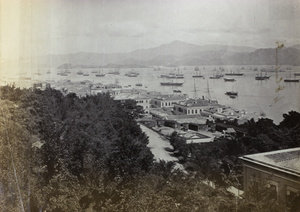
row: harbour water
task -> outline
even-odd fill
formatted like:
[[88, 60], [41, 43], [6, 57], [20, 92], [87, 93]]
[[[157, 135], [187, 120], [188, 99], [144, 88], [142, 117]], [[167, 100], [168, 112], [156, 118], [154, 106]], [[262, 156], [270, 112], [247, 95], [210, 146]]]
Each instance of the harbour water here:
[[[221, 66], [225, 69], [221, 74], [235, 72], [239, 69], [243, 76], [227, 76], [236, 80], [233, 82], [225, 82], [223, 78], [217, 79], [208, 78], [213, 75], [213, 69], [220, 70], [220, 66], [207, 66], [203, 67], [199, 66], [199, 69], [204, 78], [195, 78], [191, 77], [195, 74], [195, 66], [178, 67], [184, 75], [184, 79], [177, 79], [184, 82], [182, 86], [161, 86], [160, 82], [168, 81], [159, 76], [173, 70], [173, 68], [162, 68], [158, 72], [151, 68], [135, 68], [134, 70], [140, 74], [136, 77], [128, 77], [124, 75], [133, 69], [120, 69], [120, 75], [107, 74], [103, 77], [97, 77], [92, 72], [96, 69], [80, 69], [89, 76], [77, 75], [78, 69], [69, 69], [71, 73], [66, 76], [57, 75], [58, 72], [63, 71], [53, 68], [40, 69], [41, 75], [37, 75], [32, 72], [28, 71], [34, 80], [56, 82], [60, 80], [69, 80], [73, 82], [88, 80], [94, 83], [102, 83], [104, 84], [117, 83], [124, 87], [132, 88], [145, 89], [151, 91], [159, 91], [168, 94], [173, 94], [175, 89], [181, 91], [181, 94], [187, 94], [191, 97], [196, 97], [201, 98], [210, 95], [212, 99], [216, 99], [221, 104], [227, 105], [239, 109], [244, 109], [250, 113], [256, 113], [272, 119], [277, 124], [283, 119], [282, 114], [292, 110], [300, 111], [300, 83], [279, 81], [282, 76], [283, 79], [296, 72], [300, 72], [300, 66], [293, 66], [291, 70], [287, 70], [284, 72], [279, 72], [276, 78], [276, 72], [267, 72], [271, 77], [267, 80], [255, 80], [255, 75], [260, 73], [259, 69], [270, 68], [269, 66], [244, 66], [244, 70], [241, 70], [241, 66]], [[238, 91], [238, 98], [231, 98], [224, 93], [227, 91]], [[102, 73], [107, 73], [112, 69], [103, 69]], [[259, 71], [252, 71], [256, 67]], [[51, 71], [51, 74], [47, 74], [47, 71]], [[135, 84], [143, 84], [138, 86]]]

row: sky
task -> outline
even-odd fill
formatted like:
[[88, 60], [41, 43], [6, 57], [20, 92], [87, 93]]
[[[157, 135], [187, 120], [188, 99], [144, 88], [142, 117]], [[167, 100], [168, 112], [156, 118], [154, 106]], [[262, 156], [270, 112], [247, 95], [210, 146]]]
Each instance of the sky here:
[[300, 44], [300, 0], [0, 0], [0, 28], [0, 57], [1, 61], [37, 55], [50, 54], [63, 54], [81, 52], [120, 53], [141, 49], [151, 48], [177, 40], [200, 45], [215, 44], [226, 45], [249, 46], [259, 48], [276, 48], [276, 42], [283, 42], [286, 46]]

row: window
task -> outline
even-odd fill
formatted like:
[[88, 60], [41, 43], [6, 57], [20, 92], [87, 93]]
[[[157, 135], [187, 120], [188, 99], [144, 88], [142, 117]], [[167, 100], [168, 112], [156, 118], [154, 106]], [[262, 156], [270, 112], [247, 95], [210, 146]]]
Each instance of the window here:
[[294, 207], [297, 207], [297, 203], [299, 208], [300, 195], [300, 191], [292, 187], [288, 186], [287, 186], [286, 203], [286, 207], [290, 209], [294, 209]]
[[271, 198], [277, 200], [278, 190], [278, 183], [274, 181], [270, 180], [269, 179], [267, 186], [268, 187], [270, 192], [271, 192], [270, 194]]

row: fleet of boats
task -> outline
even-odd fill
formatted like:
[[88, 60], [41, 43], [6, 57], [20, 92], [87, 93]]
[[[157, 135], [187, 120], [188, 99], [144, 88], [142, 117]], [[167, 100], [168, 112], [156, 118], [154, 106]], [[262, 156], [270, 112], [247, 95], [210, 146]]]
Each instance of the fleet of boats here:
[[[164, 81], [158, 83], [162, 86], [169, 86], [178, 87], [183, 85], [184, 83], [183, 79], [187, 76], [187, 77], [198, 78], [204, 78], [204, 76], [201, 72], [200, 67], [196, 66], [193, 74], [188, 75], [185, 66], [181, 71], [179, 67], [172, 68], [154, 67], [154, 71], [161, 71], [160, 78], [164, 78]], [[218, 79], [223, 78], [225, 82], [235, 82], [237, 79], [230, 76], [244, 76], [245, 74], [244, 67], [242, 67], [235, 72], [231, 71], [226, 73], [223, 67], [222, 67], [212, 69], [212, 76], [209, 76], [209, 79]], [[90, 73], [97, 77], [103, 77], [107, 74], [116, 75], [120, 75], [120, 69], [112, 69], [105, 74], [102, 69], [96, 70], [91, 70], [89, 73], [86, 69], [83, 71], [79, 69], [76, 74], [80, 76], [90, 76]], [[283, 81], [286, 82], [300, 82], [300, 72], [293, 72], [291, 67], [286, 67], [286, 71], [288, 75]], [[261, 69], [260, 72], [255, 75], [255, 79], [260, 81], [267, 80], [271, 78], [270, 72], [274, 72], [275, 69], [272, 67], [268, 69]], [[139, 77], [139, 72], [133, 69], [122, 75], [128, 77]], [[69, 70], [65, 69], [57, 71], [57, 75], [64, 76], [68, 76], [68, 74], [73, 73]], [[231, 98], [236, 98], [238, 95], [238, 91], [226, 91], [225, 94]], [[31, 77], [22, 76], [20, 79], [25, 80], [31, 80]], [[252, 68], [250, 67], [249, 71], [257, 72], [258, 68], [256, 67]], [[144, 85], [137, 80], [135, 86], [140, 87]], [[173, 89], [173, 93], [181, 93], [182, 91], [178, 89]], [[35, 75], [42, 75], [39, 69]], [[49, 68], [46, 73], [47, 74], [52, 74]], [[205, 70], [205, 67], [202, 68]]]

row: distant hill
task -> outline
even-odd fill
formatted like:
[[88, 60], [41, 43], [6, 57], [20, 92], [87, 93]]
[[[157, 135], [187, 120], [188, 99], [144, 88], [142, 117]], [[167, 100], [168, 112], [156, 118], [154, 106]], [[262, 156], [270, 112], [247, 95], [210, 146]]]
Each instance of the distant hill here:
[[273, 65], [277, 64], [282, 65], [300, 65], [300, 50], [290, 47], [289, 48], [285, 48], [278, 50], [278, 54], [277, 56], [278, 60], [276, 64], [276, 49], [259, 49], [253, 52], [249, 53], [238, 53], [228, 57], [224, 59], [226, 64], [243, 65]]
[[[195, 44], [187, 43], [180, 41], [173, 41], [173, 42], [156, 47], [147, 49], [141, 49], [127, 53], [112, 53], [108, 54], [102, 53], [94, 53], [82, 52], [73, 54], [59, 55], [49, 55], [38, 58], [41, 63], [55, 67], [65, 68], [79, 66], [96, 66], [107, 67], [112, 66], [121, 68], [126, 67], [134, 68], [135, 67], [160, 66], [201, 65], [276, 65], [276, 53], [275, 49], [256, 49], [252, 47], [242, 46], [209, 45], [200, 46]], [[287, 48], [280, 49], [278, 53], [278, 64], [293, 65], [300, 65], [300, 45], [295, 45]], [[60, 66], [63, 64], [73, 64], [70, 66]]]

